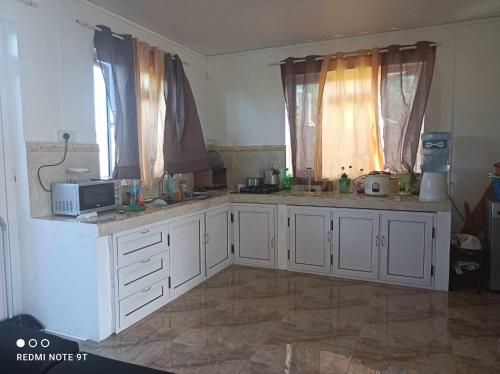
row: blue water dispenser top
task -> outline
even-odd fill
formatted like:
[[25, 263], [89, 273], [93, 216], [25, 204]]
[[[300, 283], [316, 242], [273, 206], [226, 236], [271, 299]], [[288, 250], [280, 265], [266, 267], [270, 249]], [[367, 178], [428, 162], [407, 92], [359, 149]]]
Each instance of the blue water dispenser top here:
[[445, 132], [427, 132], [422, 134], [421, 138], [422, 140], [422, 157], [421, 172], [445, 172], [449, 171], [450, 165], [451, 143], [451, 133]]

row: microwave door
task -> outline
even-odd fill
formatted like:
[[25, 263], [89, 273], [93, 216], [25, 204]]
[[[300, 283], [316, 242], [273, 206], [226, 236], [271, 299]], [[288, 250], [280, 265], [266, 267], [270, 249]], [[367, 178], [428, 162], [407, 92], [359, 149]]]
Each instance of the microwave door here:
[[79, 188], [80, 214], [88, 212], [96, 211], [96, 212], [114, 209], [115, 205], [115, 187], [113, 183], [102, 183], [104, 184], [92, 185], [80, 185]]

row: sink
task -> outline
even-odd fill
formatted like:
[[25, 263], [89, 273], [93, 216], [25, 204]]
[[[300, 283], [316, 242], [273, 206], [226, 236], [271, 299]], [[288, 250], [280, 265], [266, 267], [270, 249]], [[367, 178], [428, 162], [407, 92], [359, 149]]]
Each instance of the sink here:
[[172, 199], [165, 197], [159, 197], [152, 199], [146, 203], [151, 204], [155, 201], [155, 200], [160, 199], [167, 203], [167, 205], [172, 205], [195, 200], [203, 200], [212, 197], [212, 195], [207, 193], [201, 193], [193, 192], [191, 197], [184, 198], [184, 199], [179, 201], [174, 199]]

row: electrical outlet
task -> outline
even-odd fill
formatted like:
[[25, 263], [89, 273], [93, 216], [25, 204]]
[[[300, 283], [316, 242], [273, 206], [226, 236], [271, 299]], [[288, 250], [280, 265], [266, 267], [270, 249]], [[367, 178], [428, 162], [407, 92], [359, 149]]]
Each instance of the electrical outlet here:
[[68, 141], [70, 143], [75, 143], [76, 141], [76, 131], [72, 130], [57, 130], [57, 142], [61, 142], [64, 143], [65, 141], [64, 137], [62, 136], [66, 133], [67, 133], [71, 136], [70, 137]]

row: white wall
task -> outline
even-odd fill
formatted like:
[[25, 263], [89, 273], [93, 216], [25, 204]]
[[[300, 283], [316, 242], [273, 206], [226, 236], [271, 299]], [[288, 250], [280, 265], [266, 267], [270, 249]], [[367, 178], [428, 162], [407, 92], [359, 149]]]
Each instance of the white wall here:
[[[483, 20], [432, 27], [339, 39], [322, 42], [276, 48], [211, 57], [208, 63], [208, 110], [209, 130], [205, 137], [216, 139], [219, 145], [235, 146], [242, 145], [281, 145], [285, 143], [285, 111], [279, 66], [268, 66], [272, 62], [276, 62], [290, 56], [301, 57], [311, 54], [323, 55], [340, 51], [348, 52], [363, 48], [383, 47], [392, 44], [411, 44], [421, 40], [427, 40], [438, 43], [436, 62], [425, 122], [427, 131], [451, 131], [454, 135], [454, 146], [452, 180], [452, 194], [460, 208], [467, 199], [474, 207], [488, 184], [486, 176], [492, 168], [492, 164], [500, 159], [500, 51], [498, 44], [500, 38], [500, 17]], [[454, 228], [460, 227], [458, 216], [454, 215]]]
[[208, 69], [209, 78], [208, 83], [208, 104], [209, 132], [205, 138], [215, 138], [220, 145], [283, 145], [285, 141], [285, 107], [279, 66], [269, 66], [269, 63], [277, 62], [289, 56], [302, 57], [311, 54], [323, 55], [340, 51], [350, 52], [362, 48], [382, 47], [392, 44], [411, 44], [421, 40], [429, 40], [439, 44], [431, 95], [425, 124], [434, 129], [450, 129], [452, 120], [451, 110], [452, 104], [451, 90], [453, 73], [450, 68], [453, 55], [453, 28], [450, 26], [438, 27], [332, 40], [330, 41], [291, 46], [218, 56], [209, 58]]
[[192, 86], [203, 126], [206, 126], [206, 81], [205, 77], [206, 65], [205, 57], [166, 39], [148, 30], [83, 0], [37, 0], [38, 7], [31, 7], [15, 0], [1, 0], [0, 5], [0, 17], [14, 23], [18, 33], [24, 125], [24, 137], [26, 141], [55, 141], [57, 129], [76, 130], [76, 143], [95, 143], [93, 91], [92, 67], [93, 63], [93, 31], [78, 25], [74, 20], [78, 18], [91, 24], [106, 24], [119, 33], [129, 33], [168, 52], [179, 54], [189, 65], [184, 68]]
[[[106, 24], [119, 33], [129, 33], [168, 52], [179, 54], [183, 61], [189, 64], [185, 69], [193, 89], [203, 127], [206, 126], [206, 58], [139, 26], [99, 8], [83, 0], [36, 0], [38, 7], [31, 7], [15, 0], [0, 0], [0, 19], [10, 26], [8, 30], [16, 33], [18, 54], [13, 50], [12, 73], [8, 79], [0, 79], [0, 92], [10, 92], [8, 107], [4, 112], [9, 141], [7, 145], [8, 180], [16, 180], [15, 192], [9, 193], [10, 208], [16, 213], [10, 221], [12, 227], [17, 220], [18, 234], [13, 254], [14, 262], [15, 313], [23, 312], [43, 315], [44, 311], [38, 308], [44, 302], [36, 298], [33, 284], [43, 284], [47, 279], [46, 275], [37, 270], [38, 255], [43, 257], [44, 251], [37, 253], [41, 239], [34, 230], [34, 222], [30, 215], [27, 162], [25, 141], [55, 142], [58, 129], [72, 130], [76, 132], [76, 143], [95, 143], [93, 91], [93, 31], [80, 26], [75, 22], [77, 18], [92, 24]], [[17, 45], [14, 41], [8, 45]]]

